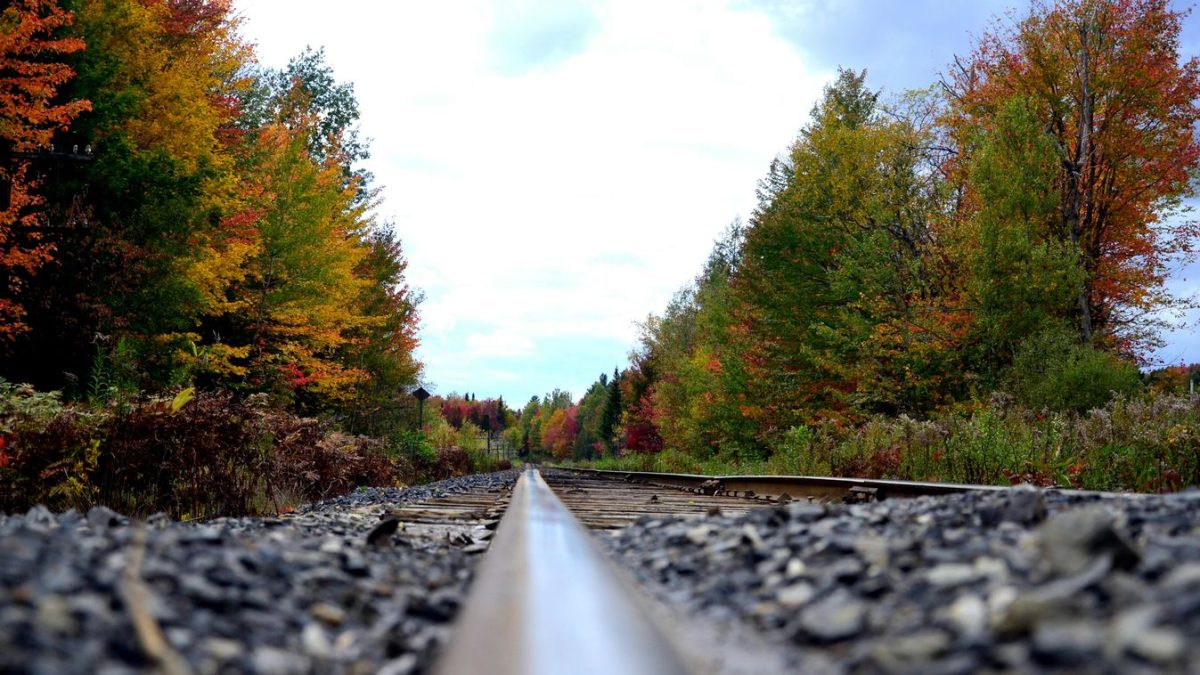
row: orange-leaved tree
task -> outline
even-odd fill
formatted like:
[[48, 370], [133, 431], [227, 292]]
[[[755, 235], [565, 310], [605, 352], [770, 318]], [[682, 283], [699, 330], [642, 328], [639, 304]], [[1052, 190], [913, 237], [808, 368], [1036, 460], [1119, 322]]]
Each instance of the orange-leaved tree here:
[[955, 61], [947, 86], [952, 100], [948, 121], [958, 142], [959, 160], [970, 159], [978, 129], [993, 129], [1007, 100], [1019, 97], [1028, 101], [1041, 125], [1054, 141], [1057, 163], [1054, 184], [1058, 194], [1054, 224], [1058, 238], [1073, 247], [1085, 272], [1075, 303], [1075, 323], [1083, 342], [1131, 354], [1142, 354], [1153, 342], [1161, 309], [1175, 301], [1163, 287], [1168, 267], [1181, 254], [1190, 254], [1198, 228], [1175, 210], [1195, 190], [1192, 178], [1200, 167], [1200, 145], [1193, 130], [1200, 119], [1200, 58], [1181, 59], [1179, 40], [1185, 13], [1172, 10], [1167, 0], [1065, 0], [1053, 3], [1037, 0], [1026, 18], [1010, 27], [986, 33], [970, 56]]
[[57, 101], [58, 89], [74, 76], [73, 69], [56, 59], [84, 48], [83, 40], [59, 35], [60, 30], [71, 24], [73, 17], [53, 0], [16, 0], [0, 11], [0, 194], [0, 275], [6, 279], [0, 286], [0, 342], [9, 340], [28, 329], [22, 321], [25, 311], [14, 297], [25, 280], [52, 255], [53, 250], [33, 228], [39, 223], [41, 198], [36, 194], [28, 160], [15, 155], [43, 149], [50, 145], [55, 133], [65, 128], [74, 117], [91, 107], [87, 100]]

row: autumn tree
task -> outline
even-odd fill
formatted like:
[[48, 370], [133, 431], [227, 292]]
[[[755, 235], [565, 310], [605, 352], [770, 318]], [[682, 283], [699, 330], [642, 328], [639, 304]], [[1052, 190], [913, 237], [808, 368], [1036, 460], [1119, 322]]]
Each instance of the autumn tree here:
[[41, 207], [45, 199], [37, 193], [36, 177], [29, 160], [11, 153], [26, 153], [49, 149], [57, 133], [64, 131], [73, 119], [91, 107], [88, 101], [79, 99], [61, 102], [59, 91], [74, 75], [74, 70], [59, 59], [84, 49], [83, 40], [62, 33], [73, 22], [73, 15], [53, 0], [16, 0], [0, 11], [0, 274], [6, 279], [0, 286], [0, 349], [30, 328], [25, 322], [25, 311], [21, 298], [22, 285], [53, 255], [54, 245], [36, 230], [48, 221]]
[[566, 459], [570, 458], [576, 434], [578, 430], [577, 421], [578, 407], [573, 406], [553, 408], [543, 426], [541, 440], [541, 448], [557, 459]]
[[1007, 100], [1024, 97], [1053, 141], [1057, 166], [1053, 181], [1057, 199], [1053, 225], [1056, 237], [1072, 247], [1086, 272], [1075, 301], [1074, 322], [1084, 343], [1141, 355], [1154, 343], [1162, 308], [1179, 303], [1164, 289], [1167, 267], [1181, 254], [1190, 254], [1197, 231], [1194, 221], [1170, 217], [1185, 198], [1194, 194], [1194, 174], [1200, 163], [1200, 144], [1193, 130], [1200, 119], [1200, 58], [1181, 59], [1179, 40], [1186, 12], [1174, 11], [1167, 0], [1067, 0], [1051, 3], [1036, 1], [1027, 17], [1012, 26], [986, 32], [970, 56], [956, 60], [946, 86], [953, 103], [948, 122], [955, 134], [962, 167], [975, 150], [973, 128], [995, 129]]
[[929, 143], [930, 116], [909, 100], [885, 110], [861, 73], [843, 70], [827, 90], [792, 148], [788, 163], [790, 178], [781, 184], [774, 168], [764, 200], [747, 229], [740, 265], [732, 281], [737, 322], [731, 327], [745, 374], [743, 413], [756, 424], [760, 444], [796, 425], [855, 416], [856, 412], [918, 411], [945, 397], [953, 385], [944, 377], [958, 369], [944, 358], [955, 350], [959, 331], [941, 310], [930, 215], [938, 212], [940, 189], [923, 150]]
[[642, 344], [635, 360], [652, 364], [650, 369], [657, 374], [651, 393], [652, 418], [663, 441], [668, 447], [716, 449], [736, 445], [743, 439], [754, 436], [754, 430], [744, 414], [746, 385], [740, 355], [732, 333], [735, 304], [730, 282], [738, 267], [742, 251], [744, 228], [735, 221], [715, 244], [702, 273], [674, 297], [661, 316], [651, 316], [642, 326]]
[[280, 393], [308, 387], [319, 394], [336, 398], [351, 395], [351, 389], [365, 379], [366, 371], [337, 357], [350, 346], [354, 332], [372, 329], [379, 318], [356, 313], [357, 303], [369, 286], [357, 272], [366, 261], [369, 250], [362, 241], [366, 226], [361, 209], [353, 206], [354, 189], [343, 187], [340, 165], [332, 162], [318, 163], [309, 153], [307, 131], [278, 124], [263, 130], [256, 140], [260, 166], [249, 208], [258, 215], [253, 225], [258, 245], [246, 263], [246, 278], [235, 288], [241, 299], [239, 317], [244, 320], [243, 334], [248, 351], [246, 383]]
[[400, 239], [387, 227], [371, 232], [365, 240], [366, 250], [354, 274], [365, 282], [355, 305], [361, 314], [375, 319], [362, 322], [357, 330], [351, 332], [349, 342], [339, 357], [343, 362], [354, 364], [368, 375], [367, 379], [358, 383], [344, 409], [349, 430], [379, 436], [389, 429], [411, 426], [412, 408], [406, 404], [409, 398], [408, 390], [419, 381], [423, 367], [414, 355], [418, 344], [418, 306], [422, 297], [408, 285], [405, 275], [408, 263], [402, 252]]
[[173, 355], [186, 345], [177, 337], [191, 331], [203, 291], [188, 274], [194, 263], [207, 254], [210, 239], [220, 236], [221, 215], [234, 188], [233, 166], [222, 132], [235, 112], [228, 103], [239, 87], [237, 72], [248, 51], [237, 39], [226, 1], [205, 2], [206, 14], [197, 15], [192, 4], [155, 0], [146, 2], [77, 0], [70, 3], [76, 19], [70, 33], [87, 44], [87, 49], [72, 55], [71, 64], [78, 74], [62, 95], [92, 101], [92, 110], [77, 117], [72, 134], [93, 146], [94, 160], [76, 168], [58, 170], [46, 184], [47, 214], [60, 224], [49, 235], [59, 254], [25, 293], [37, 301], [28, 318], [36, 339], [14, 345], [21, 379], [54, 388], [86, 381], [98, 364], [118, 356], [141, 375], [134, 384], [153, 389], [186, 377]]

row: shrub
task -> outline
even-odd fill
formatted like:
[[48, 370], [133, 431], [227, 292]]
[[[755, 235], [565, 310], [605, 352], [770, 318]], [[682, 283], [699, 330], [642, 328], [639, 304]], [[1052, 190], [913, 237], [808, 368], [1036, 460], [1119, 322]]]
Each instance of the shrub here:
[[453, 477], [471, 474], [474, 468], [471, 455], [466, 450], [456, 447], [438, 449], [436, 462], [432, 476], [434, 480], [443, 480]]
[[39, 393], [27, 385], [15, 385], [0, 378], [0, 511], [23, 509], [40, 501], [53, 501], [69, 506], [79, 507], [86, 503], [91, 492], [87, 482], [88, 469], [94, 467], [98, 429], [102, 416], [76, 411], [63, 406], [58, 392]]
[[821, 475], [829, 473], [830, 467], [827, 452], [818, 452], [817, 435], [813, 429], [805, 426], [794, 426], [787, 430], [776, 445], [767, 465], [768, 472], [784, 475]]
[[316, 501], [347, 493], [360, 486], [391, 486], [397, 482], [393, 464], [387, 455], [385, 444], [379, 440], [332, 431], [325, 422], [310, 418], [300, 418], [278, 411], [263, 414], [262, 423], [269, 445], [273, 447], [272, 464], [265, 493], [274, 505], [294, 501]]
[[168, 401], [151, 401], [114, 416], [109, 425], [93, 481], [106, 504], [121, 511], [133, 514], [147, 514], [159, 511], [192, 518], [249, 513], [270, 471], [269, 453], [261, 447], [252, 411], [242, 403], [226, 395], [201, 395], [176, 410]]
[[335, 432], [326, 422], [298, 417], [239, 401], [229, 394], [180, 395], [173, 400], [158, 399], [120, 406], [62, 406], [54, 397], [0, 383], [0, 510], [17, 511], [42, 502], [55, 509], [86, 509], [100, 502], [129, 514], [144, 515], [159, 511], [183, 518], [264, 513], [301, 501], [311, 501], [342, 494], [362, 485], [387, 486], [418, 477], [417, 461], [389, 454], [387, 446], [379, 440]]
[[457, 441], [457, 430], [453, 427], [439, 414], [432, 414], [430, 420], [425, 426], [423, 432], [426, 439], [434, 449], [448, 448], [456, 445]]
[[80, 509], [90, 507], [94, 492], [90, 486], [91, 474], [95, 470], [99, 438], [95, 418], [66, 408], [39, 428], [19, 416], [8, 416], [4, 418], [11, 430], [0, 435], [5, 447], [0, 450], [3, 460], [0, 464], [0, 509], [7, 511], [25, 509], [40, 502]]
[[1128, 396], [1138, 392], [1140, 385], [1140, 376], [1135, 366], [1112, 355], [1079, 343], [1073, 331], [1054, 327], [1024, 340], [1007, 375], [1009, 384], [1020, 401], [1030, 408], [1081, 412], [1102, 407], [1116, 394]]

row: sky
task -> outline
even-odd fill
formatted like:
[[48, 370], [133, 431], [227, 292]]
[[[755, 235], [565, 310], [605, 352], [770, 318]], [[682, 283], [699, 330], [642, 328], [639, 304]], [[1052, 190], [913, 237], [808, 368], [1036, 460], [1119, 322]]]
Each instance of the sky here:
[[[245, 38], [255, 43], [261, 64], [279, 68], [307, 46], [323, 47], [338, 80], [352, 82], [361, 107], [361, 133], [372, 140], [368, 167], [384, 190], [377, 216], [391, 223], [404, 242], [410, 283], [423, 292], [420, 357], [430, 391], [503, 398], [515, 406], [558, 387], [580, 396], [599, 374], [624, 366], [638, 341], [638, 323], [661, 309], [699, 271], [714, 241], [735, 218], [747, 219], [754, 204], [755, 186], [773, 158], [789, 146], [838, 66], [868, 69], [868, 82], [885, 93], [932, 85], [955, 54], [964, 54], [990, 21], [1025, 5], [1003, 0], [602, 0], [437, 0], [390, 2], [379, 0], [235, 0]], [[1192, 328], [1167, 335], [1162, 360], [1200, 362], [1200, 339]], [[1177, 272], [1170, 285], [1179, 292], [1200, 292], [1200, 267]], [[1200, 27], [1193, 15], [1184, 29], [1183, 52], [1200, 54]]]

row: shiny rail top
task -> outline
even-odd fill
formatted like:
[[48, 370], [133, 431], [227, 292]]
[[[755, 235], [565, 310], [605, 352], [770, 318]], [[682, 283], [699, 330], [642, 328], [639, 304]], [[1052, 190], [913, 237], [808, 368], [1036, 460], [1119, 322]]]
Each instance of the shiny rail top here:
[[535, 468], [527, 468], [520, 478], [479, 571], [451, 640], [435, 671], [444, 675], [471, 673], [522, 674], [672, 674], [690, 672], [657, 625], [647, 615], [626, 586], [618, 578], [586, 532], [552, 492]]

